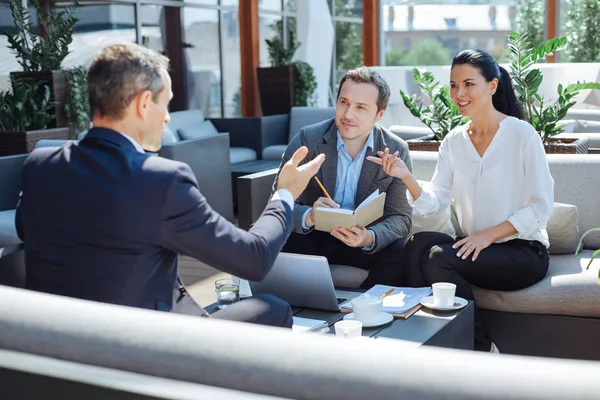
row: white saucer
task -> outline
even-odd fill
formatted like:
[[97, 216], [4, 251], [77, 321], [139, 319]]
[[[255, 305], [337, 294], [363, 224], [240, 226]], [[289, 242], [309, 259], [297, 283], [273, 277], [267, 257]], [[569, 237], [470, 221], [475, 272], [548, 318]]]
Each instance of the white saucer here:
[[[369, 323], [363, 323], [363, 327], [367, 328], [380, 326], [388, 323], [392, 321], [394, 317], [391, 313], [381, 312], [377, 320], [373, 321]], [[354, 313], [350, 313], [350, 314], [345, 315], [343, 319], [346, 320], [354, 320]]]
[[421, 299], [420, 303], [424, 306], [433, 310], [445, 311], [454, 310], [458, 310], [464, 307], [468, 304], [468, 301], [460, 297], [454, 297], [454, 304], [447, 307], [437, 306], [433, 304], [433, 296], [429, 296]]

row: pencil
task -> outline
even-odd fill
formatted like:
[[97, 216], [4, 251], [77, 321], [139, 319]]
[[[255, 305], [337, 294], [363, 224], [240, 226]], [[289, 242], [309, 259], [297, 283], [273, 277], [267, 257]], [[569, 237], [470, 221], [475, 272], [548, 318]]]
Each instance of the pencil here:
[[382, 299], [389, 295], [390, 294], [395, 290], [392, 288], [382, 295], [379, 297]]
[[331, 199], [331, 197], [328, 193], [324, 187], [321, 183], [319, 179], [315, 176], [315, 179], [317, 183], [324, 193], [325, 194], [327, 198]]

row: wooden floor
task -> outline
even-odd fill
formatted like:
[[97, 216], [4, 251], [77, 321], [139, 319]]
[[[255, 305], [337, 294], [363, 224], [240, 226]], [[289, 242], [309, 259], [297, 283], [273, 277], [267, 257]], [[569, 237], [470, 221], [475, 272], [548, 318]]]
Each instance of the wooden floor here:
[[188, 291], [196, 301], [202, 306], [206, 306], [215, 302], [216, 300], [214, 286], [214, 281], [218, 279], [230, 277], [231, 275], [217, 270], [206, 264], [200, 262], [190, 257], [184, 256], [180, 256], [180, 276], [183, 282], [187, 287]]

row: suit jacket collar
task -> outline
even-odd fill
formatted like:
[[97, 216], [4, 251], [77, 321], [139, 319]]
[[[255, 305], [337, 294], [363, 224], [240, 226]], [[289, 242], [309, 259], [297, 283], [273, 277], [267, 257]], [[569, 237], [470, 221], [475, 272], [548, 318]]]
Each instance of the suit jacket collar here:
[[95, 127], [90, 129], [83, 140], [88, 139], [96, 139], [109, 142], [114, 144], [118, 146], [133, 150], [137, 152], [139, 151], [136, 147], [129, 139], [119, 132], [111, 129], [105, 128], [99, 128]]
[[[322, 183], [329, 194], [334, 195], [336, 185], [338, 156], [337, 151], [337, 127], [333, 119], [331, 125], [327, 128], [323, 134], [323, 143], [319, 144], [317, 154], [325, 154], [326, 158], [320, 170]], [[373, 139], [373, 149], [368, 148], [364, 160], [356, 192], [355, 203], [357, 206], [369, 195], [368, 190], [374, 178], [381, 169], [379, 165], [367, 160], [366, 157], [371, 156], [377, 156], [377, 151], [383, 151], [386, 145], [380, 125], [375, 125], [372, 131]]]

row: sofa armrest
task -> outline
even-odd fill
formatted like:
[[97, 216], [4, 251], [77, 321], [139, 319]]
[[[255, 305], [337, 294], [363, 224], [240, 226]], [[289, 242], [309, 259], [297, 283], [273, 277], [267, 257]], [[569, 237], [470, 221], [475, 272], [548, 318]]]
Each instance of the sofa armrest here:
[[21, 188], [21, 174], [23, 163], [29, 154], [21, 154], [19, 155], [4, 156], [0, 157], [0, 211], [15, 209], [18, 201]]
[[229, 146], [229, 134], [220, 134], [172, 143], [163, 145], [159, 152], [159, 156], [188, 164], [196, 177], [200, 191], [207, 200], [208, 204], [217, 212], [230, 221], [234, 221]]
[[277, 168], [269, 170], [239, 177], [237, 181], [238, 188], [237, 199], [239, 227], [247, 230], [256, 221], [263, 211], [270, 197], [273, 184], [276, 176], [278, 172]]

